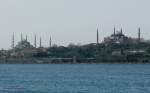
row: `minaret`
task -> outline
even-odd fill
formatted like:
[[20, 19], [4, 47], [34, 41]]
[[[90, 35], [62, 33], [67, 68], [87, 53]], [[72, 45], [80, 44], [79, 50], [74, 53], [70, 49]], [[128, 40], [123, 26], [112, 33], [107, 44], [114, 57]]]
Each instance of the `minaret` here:
[[122, 27], [121, 29], [121, 34], [123, 34]]
[[97, 27], [97, 44], [99, 44], [99, 32]]
[[50, 37], [50, 49], [52, 47], [52, 43], [51, 36]]
[[36, 48], [37, 47], [36, 44], [36, 35], [35, 33], [34, 42], [34, 47]]
[[21, 41], [23, 41], [23, 36], [21, 32]]
[[28, 39], [27, 34], [26, 36], [26, 42]]
[[12, 40], [12, 49], [14, 49], [14, 35], [13, 33]]
[[141, 35], [140, 26], [138, 29], [138, 39], [140, 42], [141, 38]]
[[116, 34], [116, 30], [114, 26], [114, 36]]
[[42, 46], [42, 38], [40, 36], [40, 49]]

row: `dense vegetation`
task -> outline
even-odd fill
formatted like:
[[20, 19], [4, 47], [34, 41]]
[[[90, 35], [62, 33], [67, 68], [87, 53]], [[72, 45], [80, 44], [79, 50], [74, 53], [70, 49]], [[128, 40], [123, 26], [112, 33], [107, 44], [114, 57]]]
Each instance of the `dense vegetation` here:
[[66, 47], [62, 46], [53, 46], [53, 47], [48, 49], [48, 55], [52, 57], [72, 57], [74, 56], [84, 58], [94, 58], [98, 56], [108, 56], [106, 55], [110, 56], [111, 55], [113, 51], [128, 51], [139, 50], [143, 50], [147, 52], [148, 53], [150, 53], [150, 43], [140, 42], [142, 43], [136, 43], [120, 44], [114, 44], [116, 43], [110, 44], [97, 44], [99, 45], [94, 44], [82, 45], [83, 46], [71, 44], [70, 45]]
[[72, 44], [71, 43], [68, 47], [60, 46], [55, 46], [51, 48], [48, 49], [48, 52], [49, 56], [54, 57], [73, 57], [74, 56], [82, 58], [89, 58], [93, 57], [91, 58], [95, 57], [96, 53], [96, 46], [92, 44], [80, 46]]

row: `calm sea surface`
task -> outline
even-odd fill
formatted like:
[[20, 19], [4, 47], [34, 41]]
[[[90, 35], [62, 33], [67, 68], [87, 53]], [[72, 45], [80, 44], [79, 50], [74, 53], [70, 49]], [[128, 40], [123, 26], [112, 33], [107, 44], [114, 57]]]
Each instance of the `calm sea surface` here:
[[36, 65], [25, 65], [19, 64], [17, 65], [0, 65], [0, 93], [150, 93], [150, 64], [72, 64], [64, 64]]

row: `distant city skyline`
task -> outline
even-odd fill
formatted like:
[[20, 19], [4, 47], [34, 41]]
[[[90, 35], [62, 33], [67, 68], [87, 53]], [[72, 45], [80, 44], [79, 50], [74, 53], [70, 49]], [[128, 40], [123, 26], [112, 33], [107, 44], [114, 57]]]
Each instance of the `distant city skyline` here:
[[[46, 43], [50, 45], [49, 46], [45, 46], [43, 45], [43, 41], [46, 41], [41, 39], [43, 38], [41, 36], [38, 38], [37, 39], [37, 34], [34, 35], [34, 42], [30, 42], [33, 40], [29, 41], [28, 39], [28, 35], [26, 35], [24, 36], [21, 32], [20, 36], [20, 40], [18, 41], [15, 40], [15, 36], [13, 32], [12, 39], [12, 44], [11, 48], [13, 49], [16, 45], [19, 45], [17, 44], [23, 41], [26, 41], [30, 43], [32, 46], [37, 48], [40, 47], [53, 47], [51, 46], [56, 45], [58, 44], [53, 43], [55, 44], [52, 44], [52, 39], [50, 35], [49, 37], [49, 41]], [[97, 26], [97, 30], [95, 31], [97, 31], [96, 36], [96, 42], [89, 42], [92, 43], [99, 44], [100, 43], [104, 43], [105, 42], [105, 38], [109, 37], [107, 36], [105, 37], [101, 40], [101, 42], [99, 42], [100, 40], [99, 35], [99, 30]], [[131, 38], [134, 39], [141, 41], [139, 40], [141, 40], [141, 35], [140, 26], [137, 31], [137, 33], [136, 37], [131, 36], [127, 35], [126, 36]], [[124, 35], [123, 29], [121, 28], [120, 30], [116, 30], [115, 26], [113, 30], [113, 31], [109, 36], [113, 35], [120, 34]], [[73, 42], [71, 43], [68, 44], [78, 44], [80, 43]], [[59, 46], [63, 46], [65, 45], [57, 45]], [[144, 38], [142, 38], [142, 39], [146, 39]]]
[[108, 36], [113, 33], [114, 26], [118, 30], [123, 29], [123, 33], [129, 36], [137, 38], [138, 34], [138, 28], [141, 27], [141, 38], [150, 39], [150, 21], [149, 17], [150, 15], [149, 11], [150, 7], [149, 5], [150, 1], [146, 0], [1, 0], [0, 3], [0, 34], [0, 48], [10, 49], [12, 44], [12, 36], [14, 32], [15, 44], [20, 40], [20, 34], [22, 33], [26, 39], [26, 34], [28, 37], [28, 42], [29, 40], [33, 46], [34, 44], [34, 35], [37, 34], [37, 43], [39, 46], [40, 37], [42, 38], [42, 42], [43, 46], [48, 47], [49, 45], [50, 35], [52, 40], [52, 44], [62, 45], [66, 46], [70, 43], [81, 44], [95, 43], [97, 42], [96, 38], [97, 26], [99, 30], [99, 37], [100, 37], [98, 42], [102, 42], [103, 38]]

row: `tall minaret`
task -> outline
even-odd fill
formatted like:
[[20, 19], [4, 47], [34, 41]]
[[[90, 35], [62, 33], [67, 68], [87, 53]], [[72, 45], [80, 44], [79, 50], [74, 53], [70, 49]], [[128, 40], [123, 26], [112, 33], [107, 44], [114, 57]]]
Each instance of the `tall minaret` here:
[[26, 42], [28, 39], [27, 34], [26, 36]]
[[140, 26], [138, 29], [138, 39], [140, 42], [141, 38], [141, 35]]
[[36, 48], [37, 47], [36, 42], [36, 35], [35, 33], [34, 42], [34, 47]]
[[40, 49], [42, 46], [42, 38], [40, 36]]
[[121, 29], [121, 34], [123, 34], [122, 27]]
[[116, 30], [114, 26], [114, 36], [116, 34]]
[[12, 49], [14, 49], [14, 34], [13, 32], [12, 41]]
[[23, 41], [23, 36], [21, 32], [21, 41]]
[[50, 37], [50, 49], [52, 47], [52, 43], [51, 36]]
[[99, 32], [97, 27], [97, 44], [99, 44]]

